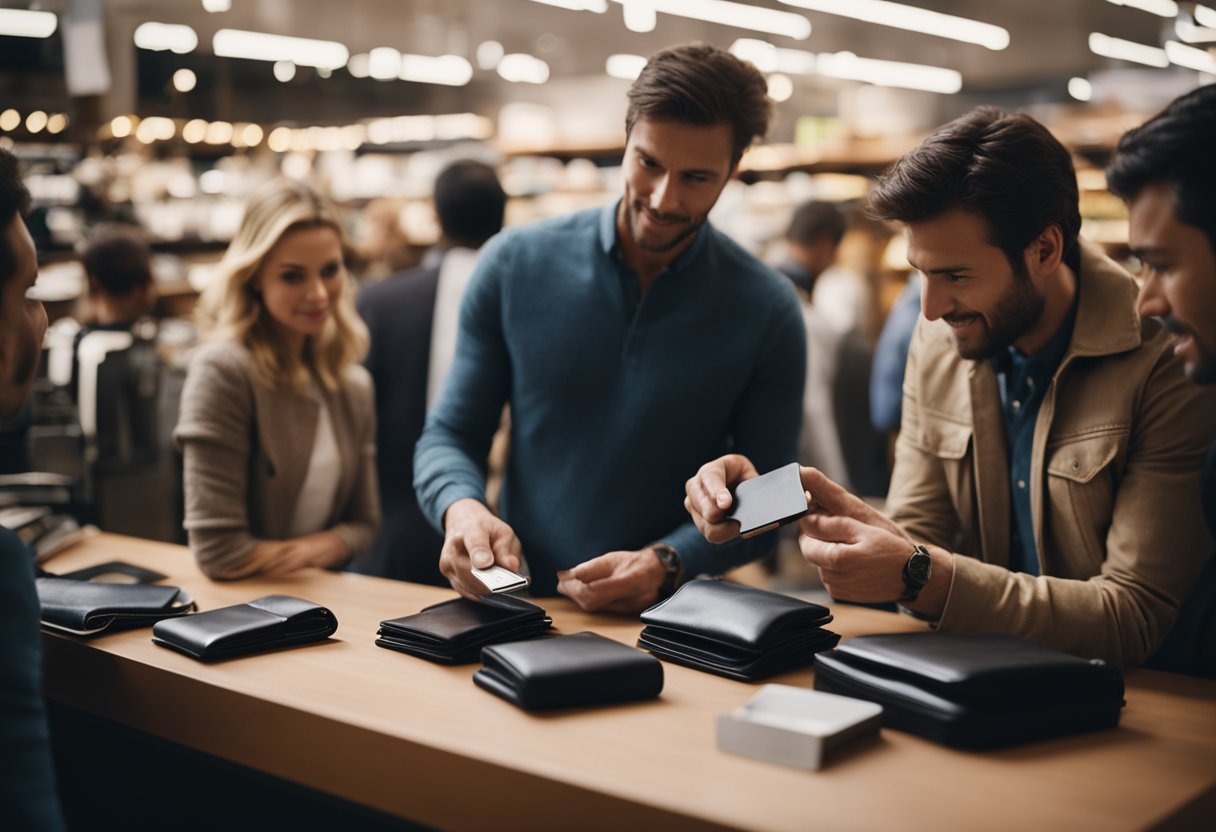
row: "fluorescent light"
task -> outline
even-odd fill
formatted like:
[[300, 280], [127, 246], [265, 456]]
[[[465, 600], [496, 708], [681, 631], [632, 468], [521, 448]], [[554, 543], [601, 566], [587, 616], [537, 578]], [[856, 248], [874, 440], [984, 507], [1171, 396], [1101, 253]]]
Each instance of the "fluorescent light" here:
[[768, 76], [767, 83], [767, 89], [769, 98], [776, 102], [783, 102], [788, 100], [793, 94], [793, 82], [787, 75], [780, 73], [775, 73]]
[[801, 15], [727, 0], [613, 0], [625, 7], [626, 24], [629, 29], [630, 8], [651, 9], [656, 12], [723, 25], [784, 36], [799, 40], [807, 38], [811, 32], [811, 22]]
[[455, 55], [429, 56], [406, 54], [400, 56], [400, 67], [398, 77], [405, 81], [452, 86], [462, 86], [468, 84], [473, 74], [472, 65], [463, 57]]
[[1177, 16], [1179, 10], [1177, 4], [1174, 0], [1106, 0], [1112, 4], [1137, 9], [1167, 18], [1173, 18]]
[[210, 13], [220, 13], [229, 11], [231, 8], [231, 0], [202, 0], [202, 5], [204, 10]]
[[317, 40], [230, 29], [220, 29], [213, 38], [213, 51], [217, 56], [276, 62], [289, 61], [297, 65], [335, 69], [344, 66], [349, 58], [349, 52], [343, 44], [332, 41]]
[[1002, 27], [974, 20], [883, 0], [784, 0], [780, 1], [785, 4], [820, 12], [847, 17], [867, 22], [984, 46], [993, 50], [1004, 50], [1009, 44], [1009, 32]]
[[609, 76], [620, 79], [630, 81], [635, 80], [640, 74], [647, 62], [647, 58], [639, 55], [627, 54], [615, 54], [609, 56], [606, 61], [605, 70]]
[[1183, 44], [1176, 41], [1168, 41], [1165, 46], [1165, 53], [1170, 62], [1183, 67], [1214, 75], [1216, 75], [1216, 57], [1207, 51]]
[[653, 31], [657, 24], [657, 16], [654, 5], [650, 0], [624, 0], [623, 5], [623, 21], [626, 28], [633, 32], [642, 33]]
[[1197, 24], [1205, 27], [1216, 28], [1216, 10], [1200, 4], [1196, 4], [1193, 10], [1193, 16]]
[[957, 93], [962, 87], [961, 74], [955, 70], [923, 65], [858, 57], [849, 51], [832, 54], [819, 54], [816, 58], [816, 72], [824, 76], [865, 82], [881, 86], [895, 87], [949, 94]]
[[607, 12], [607, 0], [533, 0], [533, 2], [555, 7], [576, 11], [588, 11], [601, 14]]
[[507, 81], [520, 83], [543, 84], [548, 80], [550, 71], [547, 63], [540, 59], [524, 53], [512, 53], [504, 56], [497, 68], [498, 74]]
[[1086, 102], [1091, 100], [1092, 96], [1092, 85], [1087, 79], [1080, 77], [1072, 77], [1068, 83], [1068, 92], [1075, 100]]
[[781, 48], [762, 40], [742, 38], [736, 40], [730, 48], [730, 52], [741, 59], [751, 62], [763, 73], [779, 72], [801, 75], [811, 75], [815, 73], [815, 54], [806, 51]]
[[1179, 18], [1175, 23], [1175, 32], [1184, 43], [1208, 43], [1216, 41], [1216, 28], [1198, 26], [1186, 20]]
[[188, 143], [197, 144], [205, 140], [208, 124], [204, 119], [192, 119], [185, 124], [182, 130], [182, 139]]
[[497, 41], [484, 41], [477, 47], [476, 54], [476, 58], [479, 68], [486, 70], [494, 70], [505, 53], [504, 47]]
[[179, 54], [192, 52], [198, 45], [197, 33], [187, 25], [146, 22], [139, 25], [134, 32], [134, 43], [139, 48], [152, 51], [172, 51]]
[[19, 9], [0, 9], [0, 35], [19, 37], [45, 38], [54, 33], [57, 27], [57, 17], [54, 13], [42, 11], [34, 11]]
[[179, 92], [183, 93], [192, 91], [197, 86], [197, 78], [194, 72], [186, 67], [178, 70], [173, 74], [172, 81], [174, 88]]
[[129, 116], [117, 116], [111, 120], [110, 125], [111, 134], [116, 138], [124, 138], [130, 136], [134, 128], [133, 118]]
[[378, 47], [372, 49], [368, 54], [368, 61], [367, 68], [369, 77], [379, 80], [387, 80], [396, 79], [401, 71], [402, 65], [402, 57], [399, 51], [391, 47]]
[[1163, 68], [1169, 66], [1169, 59], [1163, 49], [1108, 36], [1100, 33], [1091, 33], [1089, 37], [1089, 48], [1094, 54], [1115, 59], [1139, 63], [1154, 67]]

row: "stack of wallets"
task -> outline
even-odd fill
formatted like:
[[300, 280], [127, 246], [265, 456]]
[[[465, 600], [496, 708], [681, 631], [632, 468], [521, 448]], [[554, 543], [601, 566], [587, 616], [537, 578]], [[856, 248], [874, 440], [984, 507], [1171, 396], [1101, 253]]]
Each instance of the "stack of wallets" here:
[[716, 736], [718, 748], [724, 751], [806, 770], [818, 770], [839, 749], [864, 737], [877, 735], [881, 724], [882, 706], [866, 701], [792, 686], [767, 684], [747, 703], [731, 712], [719, 715]]
[[472, 601], [461, 597], [427, 607], [417, 613], [381, 622], [375, 644], [443, 664], [459, 664], [477, 662], [484, 646], [498, 643], [525, 640], [543, 635], [552, 627], [552, 620], [541, 607], [507, 595], [495, 595], [480, 601]]
[[337, 630], [338, 622], [331, 610], [306, 600], [286, 595], [270, 595], [249, 602], [200, 613], [185, 618], [159, 622], [153, 629], [153, 641], [159, 645], [177, 650], [198, 660], [207, 661], [233, 658], [285, 647], [322, 641], [329, 638]]
[[195, 609], [194, 601], [176, 586], [111, 584], [56, 577], [40, 577], [35, 580], [41, 608], [41, 624], [46, 628], [75, 635], [90, 636], [116, 629], [147, 626], [164, 619], [185, 616]]
[[1118, 723], [1124, 692], [1122, 672], [1102, 661], [1082, 658], [1011, 636], [926, 633], [861, 636], [842, 642], [838, 649], [818, 656], [815, 672], [815, 689], [864, 699], [883, 705], [884, 725], [954, 747], [973, 749], [992, 748], [1113, 727]]
[[485, 648], [482, 652], [483, 667], [473, 675], [475, 684], [525, 710], [532, 711], [614, 704], [655, 698], [661, 693], [664, 681], [662, 664], [653, 657], [626, 645], [590, 632], [575, 634], [533, 641], [502, 644]]
[[752, 681], [810, 664], [817, 652], [830, 649], [840, 640], [837, 634], [822, 628], [833, 619], [828, 608], [784, 595], [726, 582], [696, 580], [685, 584], [669, 598], [645, 611], [640, 617], [644, 625], [638, 644], [663, 659], [742, 681]]

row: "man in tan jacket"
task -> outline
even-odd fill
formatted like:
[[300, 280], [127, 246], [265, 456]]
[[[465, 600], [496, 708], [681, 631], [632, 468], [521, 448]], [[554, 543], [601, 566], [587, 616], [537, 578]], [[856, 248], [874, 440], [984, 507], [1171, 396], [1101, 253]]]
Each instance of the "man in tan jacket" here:
[[[982, 108], [949, 124], [897, 163], [870, 196], [870, 211], [875, 217], [907, 224], [909, 263], [926, 275], [920, 322], [912, 343], [905, 380], [903, 414], [886, 517], [812, 469], [803, 469], [803, 485], [814, 497], [814, 510], [801, 521], [800, 546], [834, 598], [862, 602], [895, 600], [944, 631], [1007, 633], [1121, 665], [1142, 664], [1166, 638], [1212, 544], [1194, 499], [1204, 448], [1216, 437], [1215, 394], [1189, 384], [1160, 323], [1137, 316], [1135, 282], [1097, 248], [1079, 239], [1078, 189], [1069, 153], [1043, 126], [1026, 116]], [[727, 488], [757, 472], [745, 458], [727, 457], [706, 465], [688, 484], [686, 505], [709, 540], [727, 540], [737, 528], [723, 517], [732, 500]]]

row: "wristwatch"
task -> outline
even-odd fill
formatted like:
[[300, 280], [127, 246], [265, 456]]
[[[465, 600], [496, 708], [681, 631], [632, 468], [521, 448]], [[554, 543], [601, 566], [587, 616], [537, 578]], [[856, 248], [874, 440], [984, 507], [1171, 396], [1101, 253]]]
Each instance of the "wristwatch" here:
[[932, 570], [932, 556], [924, 546], [919, 544], [914, 544], [912, 553], [906, 562], [902, 574], [905, 589], [898, 599], [899, 603], [904, 603], [914, 601], [930, 579]]
[[662, 565], [666, 573], [662, 584], [659, 589], [659, 598], [664, 599], [670, 597], [681, 584], [684, 576], [684, 565], [676, 549], [670, 545], [660, 542], [656, 542], [649, 545]]

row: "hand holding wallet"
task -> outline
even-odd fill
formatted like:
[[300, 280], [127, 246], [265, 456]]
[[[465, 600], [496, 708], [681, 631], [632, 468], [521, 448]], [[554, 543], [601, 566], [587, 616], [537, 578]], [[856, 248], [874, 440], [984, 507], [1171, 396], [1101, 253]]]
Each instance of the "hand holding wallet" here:
[[95, 635], [109, 630], [150, 625], [163, 619], [186, 615], [196, 608], [192, 599], [176, 586], [110, 584], [56, 577], [39, 577], [35, 580], [41, 607], [41, 623], [47, 628], [82, 636]]
[[322, 641], [332, 635], [338, 627], [337, 619], [329, 609], [308, 601], [287, 595], [269, 595], [247, 603], [204, 612], [185, 618], [161, 622], [153, 627], [153, 641], [159, 645], [175, 649], [199, 660], [226, 659], [293, 645]]
[[1103, 662], [1088, 660], [1012, 636], [933, 633], [906, 633], [857, 637], [842, 642], [838, 649], [820, 655], [816, 660], [815, 689], [863, 699], [883, 705], [884, 725], [959, 748], [990, 748], [1112, 727], [1118, 722], [1124, 691], [1121, 671]]
[[662, 664], [652, 656], [589, 631], [571, 635], [491, 646], [482, 650], [483, 667], [472, 678], [477, 685], [525, 710], [542, 710], [612, 704], [654, 698], [660, 694], [664, 682]]
[[828, 608], [784, 595], [721, 581], [690, 581], [669, 598], [642, 613], [641, 620], [646, 625], [640, 636], [638, 645], [667, 660], [743, 681], [752, 681], [812, 663], [815, 653], [835, 647], [839, 635], [822, 628], [833, 619]]
[[483, 647], [494, 643], [523, 640], [541, 635], [551, 627], [552, 621], [540, 607], [520, 599], [504, 595], [495, 595], [478, 602], [461, 597], [432, 605], [415, 614], [381, 622], [376, 645], [444, 664], [458, 664], [478, 661]]

